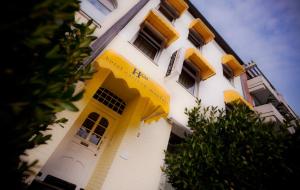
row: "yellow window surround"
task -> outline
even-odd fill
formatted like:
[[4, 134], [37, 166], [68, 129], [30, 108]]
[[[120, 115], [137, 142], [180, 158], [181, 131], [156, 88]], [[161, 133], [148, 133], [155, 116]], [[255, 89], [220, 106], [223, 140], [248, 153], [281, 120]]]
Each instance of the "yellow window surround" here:
[[200, 72], [200, 76], [202, 80], [204, 80], [216, 74], [215, 70], [209, 63], [201, 54], [196, 48], [189, 48], [188, 50], [187, 48], [185, 55], [185, 59], [190, 61], [191, 62], [197, 67], [199, 68]]
[[198, 19], [193, 20], [189, 27], [190, 29], [194, 29], [199, 35], [203, 37], [204, 43], [206, 44], [213, 40], [215, 37], [215, 36], [211, 30], [205, 25], [201, 19], [197, 18]]
[[100, 69], [106, 69], [110, 71], [114, 76], [116, 78], [123, 80], [127, 84], [129, 88], [134, 88], [139, 92], [140, 96], [149, 100], [146, 108], [145, 106], [145, 112], [141, 119], [143, 119], [145, 123], [148, 123], [159, 119], [163, 117], [166, 118], [169, 112], [169, 107], [170, 97], [168, 93], [158, 84], [152, 80], [141, 71], [130, 63], [127, 59], [112, 50], [107, 50], [101, 54], [96, 60]]
[[167, 47], [179, 38], [179, 34], [176, 30], [171, 24], [171, 23], [158, 13], [157, 10], [154, 9], [150, 11], [146, 17], [144, 22], [146, 22], [150, 24], [153, 27], [166, 39], [166, 43], [165, 46]]
[[188, 8], [189, 7], [187, 3], [183, 0], [162, 0], [164, 1], [168, 4], [171, 5], [178, 13], [180, 17]]
[[236, 102], [244, 104], [248, 107], [252, 110], [253, 110], [253, 106], [240, 95], [237, 91], [233, 90], [225, 90], [224, 93], [224, 101], [227, 105], [227, 103], [231, 103], [235, 101], [238, 101]]
[[227, 54], [222, 57], [222, 63], [228, 65], [232, 70], [234, 74], [234, 76], [238, 76], [245, 72], [245, 70], [243, 66], [239, 63], [235, 57], [229, 54]]

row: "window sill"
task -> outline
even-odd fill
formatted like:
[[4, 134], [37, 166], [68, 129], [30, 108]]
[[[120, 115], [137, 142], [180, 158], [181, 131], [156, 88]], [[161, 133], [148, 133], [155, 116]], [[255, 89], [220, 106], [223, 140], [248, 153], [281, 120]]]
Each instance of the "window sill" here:
[[139, 52], [142, 54], [150, 61], [156, 66], [158, 67], [158, 65], [156, 61], [152, 59], [142, 51], [133, 44], [132, 42], [128, 41], [129, 44], [133, 47]]
[[193, 94], [189, 91], [178, 81], [176, 81], [179, 86], [180, 86], [189, 94], [194, 98], [197, 98], [197, 96]]

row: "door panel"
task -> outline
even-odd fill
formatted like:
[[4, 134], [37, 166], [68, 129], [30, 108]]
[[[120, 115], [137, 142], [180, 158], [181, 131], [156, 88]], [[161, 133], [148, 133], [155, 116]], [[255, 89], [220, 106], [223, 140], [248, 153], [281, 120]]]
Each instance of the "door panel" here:
[[83, 112], [83, 114], [79, 117], [79, 121], [75, 125], [76, 129], [71, 137], [67, 139], [65, 145], [60, 151], [56, 152], [54, 157], [46, 163], [44, 172], [43, 170], [41, 171], [47, 175], [51, 175], [76, 185], [76, 189], [84, 188], [88, 181], [92, 173], [96, 163], [98, 159], [108, 143], [109, 138], [112, 134], [113, 128], [116, 122], [116, 118], [109, 113], [106, 109], [103, 109], [103, 106], [98, 103], [91, 101], [88, 106]]

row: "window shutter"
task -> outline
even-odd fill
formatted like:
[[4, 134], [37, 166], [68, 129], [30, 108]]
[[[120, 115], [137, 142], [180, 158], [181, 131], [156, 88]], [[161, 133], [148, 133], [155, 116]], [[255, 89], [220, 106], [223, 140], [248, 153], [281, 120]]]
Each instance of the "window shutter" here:
[[184, 52], [182, 48], [180, 48], [172, 54], [169, 65], [167, 70], [166, 77], [176, 76], [180, 77], [179, 76], [181, 72], [184, 60]]

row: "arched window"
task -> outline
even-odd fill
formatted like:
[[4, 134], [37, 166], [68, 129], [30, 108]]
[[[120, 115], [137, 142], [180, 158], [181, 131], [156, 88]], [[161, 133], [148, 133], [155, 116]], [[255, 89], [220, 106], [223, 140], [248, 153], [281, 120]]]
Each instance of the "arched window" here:
[[89, 142], [95, 145], [98, 145], [104, 134], [106, 130], [109, 125], [109, 121], [105, 118], [104, 117], [100, 117], [100, 115], [94, 112], [91, 112], [85, 120], [82, 125], [79, 129], [77, 133], [77, 136], [88, 141]]
[[81, 5], [81, 10], [84, 14], [88, 15], [91, 19], [95, 20], [97, 23], [101, 23], [102, 20], [110, 13], [115, 9], [117, 8], [117, 1], [115, 0], [82, 0]]

